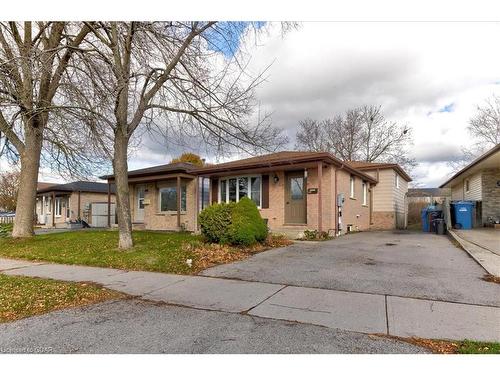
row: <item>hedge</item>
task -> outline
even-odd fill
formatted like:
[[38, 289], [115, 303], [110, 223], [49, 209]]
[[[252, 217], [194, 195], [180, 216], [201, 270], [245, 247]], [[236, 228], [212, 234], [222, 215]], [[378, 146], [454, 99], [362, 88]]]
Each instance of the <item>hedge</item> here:
[[268, 231], [267, 226], [260, 214], [256, 205], [251, 199], [244, 197], [237, 203], [224, 203], [211, 205], [202, 211], [199, 216], [199, 220], [201, 231], [208, 241], [217, 243], [248, 246], [263, 241], [267, 238]]

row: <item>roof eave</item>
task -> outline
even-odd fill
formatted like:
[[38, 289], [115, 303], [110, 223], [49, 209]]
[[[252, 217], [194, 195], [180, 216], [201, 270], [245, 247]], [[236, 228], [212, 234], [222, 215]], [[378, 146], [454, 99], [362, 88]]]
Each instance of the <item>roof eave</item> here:
[[376, 184], [378, 181], [371, 176], [357, 169], [350, 166], [346, 163], [334, 157], [328, 153], [319, 153], [314, 155], [295, 158], [284, 160], [270, 161], [238, 166], [225, 166], [219, 167], [216, 165], [212, 167], [194, 169], [190, 172], [197, 175], [209, 173], [211, 174], [218, 173], [235, 171], [234, 172], [245, 170], [265, 167], [269, 168], [318, 161], [328, 162], [329, 164], [333, 164], [359, 176], [368, 181]]
[[455, 179], [457, 178], [471, 168], [477, 165], [500, 150], [500, 144], [498, 144], [490, 150], [485, 153], [469, 164], [463, 168], [441, 185], [439, 187], [441, 188], [452, 187], [451, 182]]

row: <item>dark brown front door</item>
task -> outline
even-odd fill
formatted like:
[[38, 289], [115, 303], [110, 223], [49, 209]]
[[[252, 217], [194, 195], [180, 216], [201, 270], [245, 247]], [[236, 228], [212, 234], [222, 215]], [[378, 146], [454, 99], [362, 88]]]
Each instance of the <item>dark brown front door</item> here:
[[290, 224], [307, 224], [306, 207], [306, 182], [303, 171], [299, 171], [297, 172], [290, 172], [286, 173], [285, 198], [285, 223]]

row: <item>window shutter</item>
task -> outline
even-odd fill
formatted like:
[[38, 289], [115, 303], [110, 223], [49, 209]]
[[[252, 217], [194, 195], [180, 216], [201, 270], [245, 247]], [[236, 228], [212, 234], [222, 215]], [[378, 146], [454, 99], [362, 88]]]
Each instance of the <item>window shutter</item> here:
[[212, 178], [211, 181], [211, 203], [214, 204], [214, 203], [218, 203], [218, 179]]
[[262, 175], [262, 208], [269, 208], [269, 175]]

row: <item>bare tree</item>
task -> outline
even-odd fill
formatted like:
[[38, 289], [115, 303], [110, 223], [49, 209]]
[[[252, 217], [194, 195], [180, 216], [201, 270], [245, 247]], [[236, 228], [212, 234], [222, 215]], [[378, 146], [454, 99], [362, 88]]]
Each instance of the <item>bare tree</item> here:
[[18, 189], [19, 187], [20, 175], [19, 171], [14, 170], [9, 172], [4, 172], [0, 174], [0, 209], [11, 211], [16, 211], [16, 202]]
[[331, 152], [343, 160], [358, 160], [370, 162], [393, 162], [398, 163], [407, 168], [415, 166], [415, 160], [408, 156], [407, 148], [412, 142], [411, 128], [386, 119], [382, 112], [381, 107], [372, 105], [347, 110], [344, 115], [337, 115], [332, 118], [319, 121], [309, 119], [300, 122], [296, 138], [296, 149]]
[[469, 134], [474, 142], [469, 146], [461, 146], [462, 155], [459, 159], [448, 162], [448, 166], [452, 169], [452, 173], [456, 172], [490, 149], [500, 143], [500, 97], [494, 94], [490, 98], [486, 99], [482, 105], [478, 105], [476, 113], [469, 121], [467, 129]]
[[[63, 75], [65, 74], [72, 56], [91, 29], [82, 23], [50, 22], [7, 22], [1, 22], [0, 30], [0, 152], [20, 161], [21, 169], [16, 214], [13, 231], [13, 237], [25, 237], [33, 235], [33, 217], [39, 168], [43, 149], [47, 148], [46, 160], [49, 164], [62, 167], [71, 161], [78, 150], [64, 139], [60, 139], [61, 132], [49, 127], [50, 114], [59, 107], [57, 96]], [[74, 136], [82, 132], [74, 131], [69, 135]], [[52, 134], [47, 134], [50, 128]]]
[[243, 24], [226, 22], [102, 22], [95, 25], [87, 24], [92, 30], [92, 37], [87, 39], [84, 53], [79, 53], [79, 58], [74, 64], [81, 69], [71, 78], [74, 98], [82, 109], [82, 118], [86, 116], [91, 128], [100, 133], [100, 144], [112, 161], [116, 186], [119, 235], [119, 248], [126, 249], [133, 246], [131, 216], [129, 194], [127, 158], [131, 139], [139, 127], [150, 130], [172, 127], [187, 135], [201, 137], [220, 152], [224, 145], [243, 148], [273, 149], [287, 140], [266, 121], [249, 122], [255, 104], [254, 89], [263, 79], [262, 74], [252, 78], [246, 71], [245, 59], [225, 58], [220, 54], [221, 42], [234, 53]]
[[477, 113], [469, 122], [468, 131], [475, 141], [474, 147], [476, 150], [475, 155], [480, 154], [500, 143], [500, 97], [496, 95], [493, 95], [487, 99], [483, 105], [477, 106]]
[[319, 121], [308, 118], [299, 122], [299, 130], [296, 135], [296, 143], [295, 147], [298, 149], [304, 149], [306, 150], [320, 152], [328, 150], [328, 145], [327, 140], [324, 136], [324, 129], [326, 126], [325, 121]]

